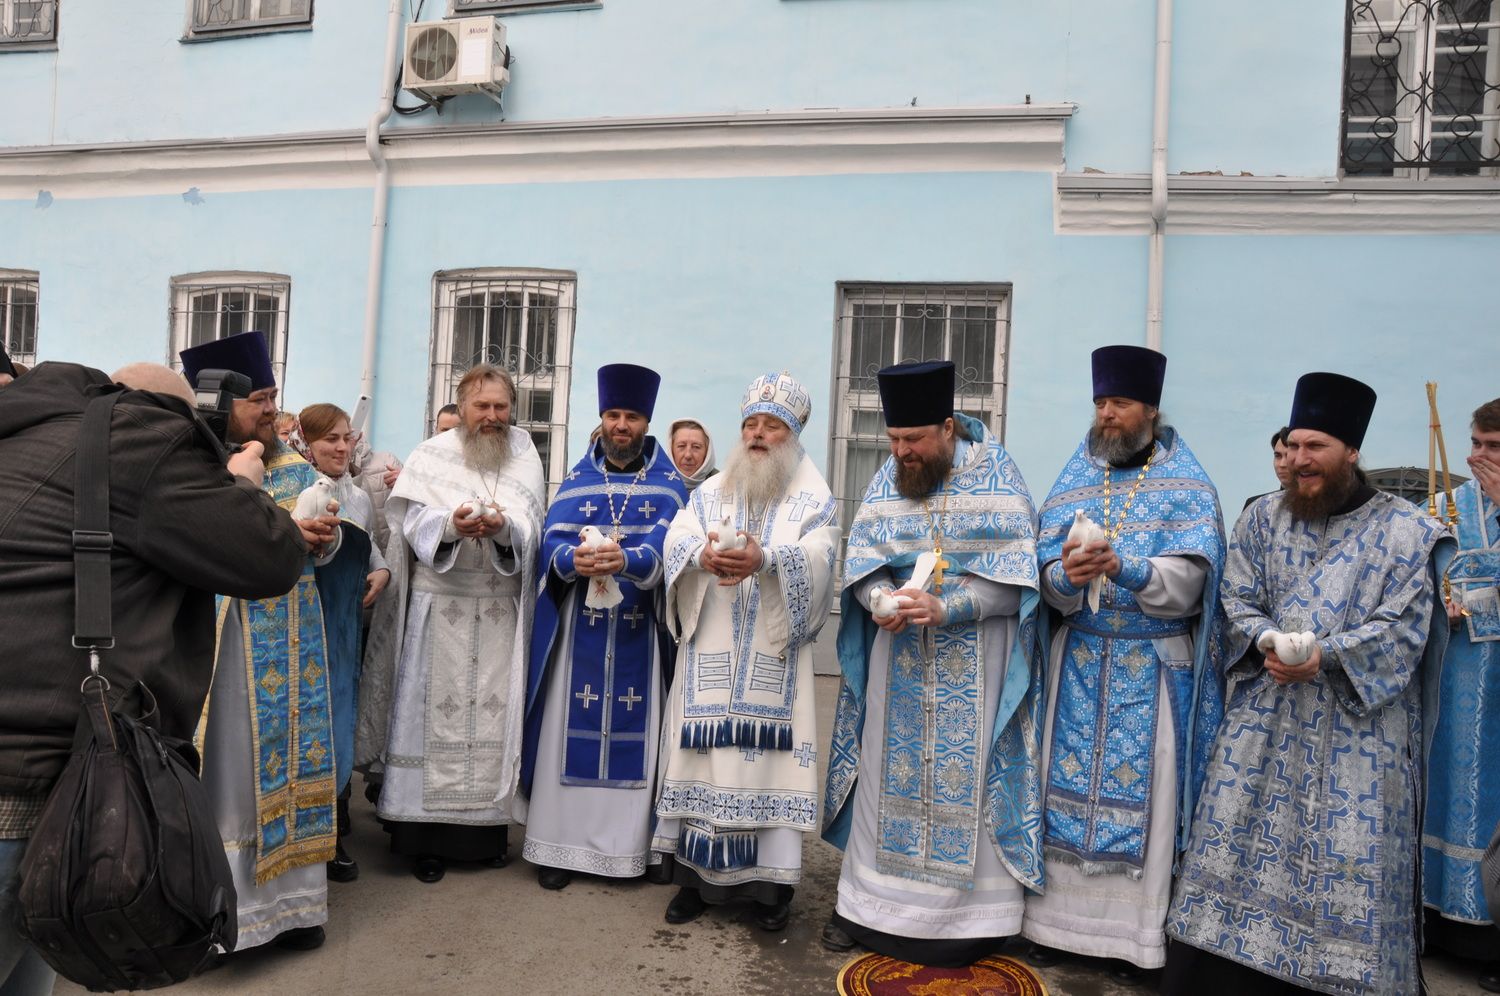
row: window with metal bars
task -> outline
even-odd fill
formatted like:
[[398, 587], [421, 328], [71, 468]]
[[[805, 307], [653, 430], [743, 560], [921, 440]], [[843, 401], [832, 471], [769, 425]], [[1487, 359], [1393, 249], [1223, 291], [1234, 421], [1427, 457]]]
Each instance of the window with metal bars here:
[[250, 29], [304, 25], [312, 22], [312, 0], [190, 0], [189, 36], [229, 31], [237, 32]]
[[37, 346], [39, 275], [36, 271], [0, 270], [0, 343], [13, 361], [31, 366], [36, 364]]
[[48, 46], [55, 42], [58, 0], [0, 0], [0, 49]]
[[1494, 176], [1500, 163], [1500, 0], [1347, 0], [1347, 24], [1340, 166], [1348, 176], [1392, 176], [1417, 179], [1438, 176]]
[[835, 395], [830, 410], [832, 489], [840, 502], [841, 520], [845, 536], [871, 479], [890, 453], [875, 373], [882, 367], [905, 362], [951, 359], [956, 366], [955, 409], [983, 421], [999, 438], [1004, 435], [1010, 289], [1004, 284], [888, 284], [842, 283], [838, 289]]
[[589, 8], [599, 8], [602, 4], [602, 0], [450, 0], [449, 12], [450, 16], [460, 16], [465, 14], [487, 12], [503, 13], [507, 12], [514, 13], [537, 11]]
[[430, 432], [439, 408], [455, 401], [457, 385], [469, 368], [484, 361], [507, 369], [515, 379], [518, 392], [512, 408], [512, 424], [528, 431], [539, 453], [549, 486], [554, 491], [568, 469], [566, 445], [572, 345], [574, 332], [576, 277], [575, 273], [540, 270], [468, 270], [439, 272], [435, 279], [432, 360], [427, 418]]
[[260, 333], [267, 343], [277, 384], [283, 389], [287, 349], [290, 278], [284, 275], [261, 273], [220, 272], [179, 276], [172, 279], [171, 292], [169, 363], [176, 369], [182, 369], [178, 353], [184, 349], [233, 335], [253, 331]]

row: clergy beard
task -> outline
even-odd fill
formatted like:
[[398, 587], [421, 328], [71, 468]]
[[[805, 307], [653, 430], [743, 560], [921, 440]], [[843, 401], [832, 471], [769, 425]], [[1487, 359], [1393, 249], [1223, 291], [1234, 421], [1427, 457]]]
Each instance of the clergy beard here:
[[920, 463], [913, 466], [897, 461], [895, 468], [897, 489], [906, 499], [919, 500], [935, 491], [943, 481], [951, 469], [953, 453], [944, 454], [940, 453], [926, 458]]
[[481, 470], [489, 470], [499, 468], [510, 456], [510, 440], [508, 427], [502, 424], [495, 432], [472, 431], [465, 425], [461, 425], [452, 430], [459, 434], [463, 449], [465, 465], [470, 469]]
[[1091, 424], [1088, 436], [1089, 452], [1113, 466], [1122, 464], [1141, 451], [1153, 440], [1154, 426], [1149, 420], [1136, 433], [1127, 433], [1122, 430], [1107, 431], [1095, 424]]
[[606, 458], [610, 463], [618, 467], [627, 466], [642, 454], [644, 443], [644, 436], [634, 438], [631, 443], [624, 446], [619, 446], [606, 436], [601, 436], [601, 442], [603, 451]]
[[803, 454], [801, 444], [793, 438], [762, 453], [749, 450], [744, 442], [740, 442], [731, 453], [723, 471], [723, 491], [734, 496], [747, 507], [763, 508], [782, 497], [786, 492]]
[[1283, 501], [1294, 521], [1305, 522], [1327, 518], [1345, 505], [1361, 484], [1354, 463], [1342, 463], [1339, 470], [1323, 476], [1321, 489], [1315, 494], [1304, 494], [1302, 490], [1302, 479], [1294, 476], [1291, 485], [1285, 490]]

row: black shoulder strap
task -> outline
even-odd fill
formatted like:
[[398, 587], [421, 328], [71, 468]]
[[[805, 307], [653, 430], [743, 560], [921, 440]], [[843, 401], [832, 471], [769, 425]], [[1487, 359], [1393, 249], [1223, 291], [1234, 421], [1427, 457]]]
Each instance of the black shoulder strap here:
[[72, 535], [75, 573], [75, 619], [73, 643], [77, 648], [106, 649], [113, 647], [112, 623], [111, 554], [113, 536], [110, 530], [109, 440], [113, 409], [121, 394], [114, 391], [91, 400], [84, 411], [75, 454], [75, 527]]

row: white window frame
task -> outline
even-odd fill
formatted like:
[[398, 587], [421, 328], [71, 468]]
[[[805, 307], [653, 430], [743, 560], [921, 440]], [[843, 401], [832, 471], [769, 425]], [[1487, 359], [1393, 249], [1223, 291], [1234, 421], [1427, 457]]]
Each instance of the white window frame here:
[[[192, 344], [192, 319], [194, 314], [207, 312], [193, 310], [193, 299], [209, 291], [217, 294], [213, 340], [221, 339], [237, 331], [257, 331], [269, 334], [273, 373], [278, 387], [284, 392], [288, 343], [291, 278], [284, 274], [242, 271], [212, 271], [173, 276], [170, 283], [170, 323], [168, 363], [173, 369], [182, 370], [179, 353]], [[252, 309], [251, 314], [270, 315], [269, 328], [254, 328], [255, 322], [247, 322], [245, 328], [238, 330], [228, 327], [226, 316], [233, 313], [225, 309], [222, 296], [227, 293], [243, 293], [276, 298], [274, 310]]]
[[[200, 40], [226, 36], [292, 30], [311, 29], [314, 15], [314, 0], [306, 0], [307, 8], [305, 13], [278, 13], [281, 7], [297, 0], [188, 0], [187, 23], [183, 40]], [[228, 13], [221, 19], [214, 19], [216, 9], [228, 7]]]
[[596, 9], [602, 7], [602, 0], [449, 0], [448, 17], [460, 17], [472, 14], [516, 14], [563, 10], [573, 10]]
[[[456, 386], [473, 359], [454, 356], [456, 317], [459, 297], [477, 293], [519, 293], [524, 296], [520, 312], [522, 348], [529, 356], [521, 369], [504, 357], [493, 355], [494, 343], [487, 343], [488, 360], [506, 367], [515, 378], [518, 395], [512, 413], [513, 424], [535, 435], [545, 433], [549, 451], [543, 468], [552, 494], [568, 471], [567, 439], [573, 343], [576, 326], [577, 273], [568, 271], [528, 268], [476, 268], [437, 272], [433, 279], [433, 323], [426, 425], [430, 433], [438, 410], [444, 405], [456, 402]], [[539, 365], [529, 352], [532, 347], [530, 322], [535, 310], [530, 303], [533, 293], [557, 297], [553, 353], [550, 365]], [[550, 419], [531, 419], [530, 394], [538, 390], [551, 391]], [[489, 337], [487, 309], [485, 337]]]
[[[58, 0], [0, 0], [0, 51], [34, 48], [55, 48], [57, 33]], [[22, 8], [32, 8], [39, 4], [39, 14], [45, 21], [45, 30], [20, 33], [22, 25]], [[32, 23], [36, 22], [33, 17], [28, 19]]]
[[[40, 300], [38, 271], [14, 269], [0, 269], [0, 347], [4, 347], [12, 361], [32, 366], [37, 363], [37, 348], [40, 336]], [[32, 294], [32, 347], [29, 351], [20, 349], [16, 339], [17, 333], [16, 315], [18, 308], [14, 301], [18, 291]]]
[[[886, 361], [953, 359], [955, 322], [978, 320], [954, 315], [952, 307], [995, 308], [993, 354], [989, 369], [962, 369], [957, 372], [956, 409], [981, 418], [999, 439], [1004, 439], [1009, 351], [1011, 285], [1006, 283], [888, 283], [883, 282], [839, 282], [835, 328], [835, 366], [829, 424], [829, 480], [839, 501], [844, 537], [870, 481], [848, 479], [855, 449], [889, 447], [874, 370]], [[854, 371], [855, 305], [895, 305], [895, 333], [891, 355]], [[903, 307], [944, 307], [942, 340], [938, 355], [920, 355], [904, 340]]]
[[[1422, 149], [1430, 150], [1433, 139], [1447, 139], [1457, 133], [1442, 130], [1458, 117], [1435, 106], [1428, 83], [1436, 74], [1438, 57], [1462, 51], [1441, 34], [1458, 30], [1460, 25], [1427, 15], [1440, 0], [1348, 0], [1346, 63], [1378, 54], [1382, 45], [1400, 60], [1399, 78], [1404, 81], [1422, 81], [1398, 99], [1393, 117], [1396, 124], [1393, 141], [1401, 158], [1393, 164], [1391, 177], [1420, 180], [1455, 175], [1455, 169], [1403, 164], [1403, 160], [1415, 160]], [[1485, 36], [1483, 42], [1472, 47], [1475, 53], [1484, 52], [1486, 86], [1500, 85], [1500, 0], [1491, 0], [1489, 17], [1475, 26]], [[1500, 157], [1500, 90], [1486, 89], [1481, 112], [1473, 117], [1480, 123], [1480, 156]], [[1344, 150], [1350, 138], [1373, 133], [1379, 117], [1352, 114], [1347, 82], [1353, 67], [1346, 64], [1343, 98], [1344, 133], [1340, 138], [1340, 173], [1347, 173]], [[1479, 167], [1478, 176], [1500, 176], [1500, 164]], [[1356, 171], [1350, 177], [1380, 176], [1384, 173]]]

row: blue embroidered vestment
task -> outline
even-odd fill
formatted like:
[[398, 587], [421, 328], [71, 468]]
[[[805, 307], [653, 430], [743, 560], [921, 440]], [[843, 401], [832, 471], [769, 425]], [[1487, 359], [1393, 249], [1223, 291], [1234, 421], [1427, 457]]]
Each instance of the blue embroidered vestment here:
[[1431, 725], [1427, 793], [1423, 833], [1423, 884], [1425, 904], [1451, 919], [1480, 925], [1492, 922], [1480, 879], [1480, 859], [1500, 819], [1500, 740], [1495, 736], [1500, 727], [1500, 607], [1495, 594], [1500, 584], [1500, 514], [1472, 480], [1454, 492], [1458, 514], [1458, 550], [1445, 569], [1455, 601], [1470, 612], [1453, 630], [1441, 667], [1426, 671], [1426, 714]]
[[[1138, 874], [1144, 863], [1153, 788], [1163, 776], [1174, 779], [1179, 807], [1178, 846], [1185, 842], [1193, 801], [1222, 712], [1222, 685], [1216, 658], [1222, 614], [1218, 610], [1218, 586], [1225, 555], [1224, 531], [1215, 487], [1179, 434], [1167, 427], [1156, 443], [1149, 470], [1111, 469], [1090, 453], [1085, 439], [1063, 470], [1041, 510], [1039, 557], [1042, 566], [1058, 561], [1077, 509], [1097, 523], [1104, 524], [1104, 473], [1112, 473], [1113, 548], [1123, 562], [1119, 580], [1105, 584], [1097, 613], [1085, 604], [1063, 621], [1066, 629], [1046, 781], [1047, 815], [1044, 843], [1049, 857], [1092, 870]], [[1143, 614], [1133, 594], [1149, 581], [1152, 557], [1194, 556], [1209, 565], [1197, 619], [1162, 619]], [[1154, 740], [1163, 667], [1176, 740], [1177, 771], [1154, 773]], [[1193, 660], [1163, 660], [1156, 641], [1189, 634], [1193, 636]], [[1140, 485], [1126, 510], [1126, 497], [1139, 479]]]
[[[943, 553], [950, 582], [942, 595], [950, 622], [943, 627], [909, 627], [891, 640], [884, 756], [881, 782], [865, 789], [879, 793], [878, 865], [883, 872], [962, 889], [972, 889], [977, 847], [988, 843], [1015, 877], [1030, 888], [1041, 888], [1039, 742], [1043, 656], [1035, 625], [1039, 603], [1034, 504], [1018, 469], [1000, 444], [977, 419], [956, 416], [973, 442], [959, 441], [952, 476], [924, 503], [906, 500], [895, 487], [895, 461], [888, 459], [871, 483], [849, 533], [838, 645], [843, 676], [832, 738], [824, 816], [824, 838], [841, 847], [847, 845], [864, 720], [869, 658], [878, 631], [871, 616], [853, 597], [853, 586], [881, 568], [888, 568], [897, 587], [911, 575], [916, 558], [934, 547], [931, 512], [944, 515]], [[960, 581], [965, 574], [1021, 589], [1019, 624], [1004, 669], [989, 669], [1004, 676], [989, 743], [978, 743], [986, 663], [981, 657], [976, 610]], [[925, 711], [936, 717], [932, 729], [921, 719]]]
[[[652, 653], [660, 653], [663, 662], [672, 660], [657, 622], [663, 545], [669, 523], [686, 501], [685, 484], [654, 438], [645, 438], [641, 473], [610, 469], [597, 442], [567, 476], [549, 507], [539, 555], [539, 595], [533, 626], [527, 686], [521, 786], [529, 795], [535, 766], [548, 680], [567, 681], [568, 703], [561, 782], [565, 784], [639, 789], [647, 784], [646, 742], [652, 697], [660, 693], [651, 680]], [[584, 579], [573, 573], [573, 554], [584, 526], [593, 525], [608, 537], [618, 530], [627, 564], [616, 578], [624, 600], [610, 609], [586, 607]], [[559, 634], [570, 631], [568, 646], [558, 646]], [[562, 627], [560, 613], [570, 612], [570, 627]]]

